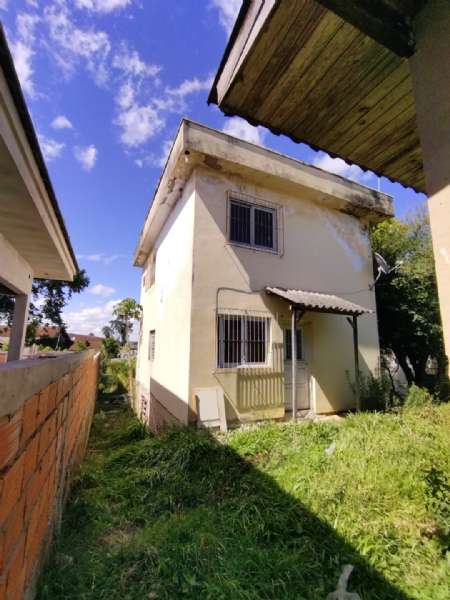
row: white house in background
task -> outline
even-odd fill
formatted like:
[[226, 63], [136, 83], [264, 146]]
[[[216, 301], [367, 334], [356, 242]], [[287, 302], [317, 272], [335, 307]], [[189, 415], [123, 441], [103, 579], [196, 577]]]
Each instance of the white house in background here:
[[135, 409], [155, 430], [168, 421], [214, 425], [283, 417], [295, 400], [296, 408], [317, 413], [332, 413], [356, 407], [354, 342], [359, 331], [359, 370], [375, 372], [379, 364], [379, 346], [373, 280], [372, 254], [368, 233], [370, 224], [393, 216], [391, 197], [293, 159], [192, 122], [183, 119], [159, 183], [136, 249], [135, 265], [143, 269], [141, 297], [143, 316], [138, 352]]
[[70, 240], [52, 186], [20, 86], [3, 30], [0, 25], [0, 173], [0, 294], [15, 296], [15, 308], [8, 353], [8, 361], [19, 359], [22, 351], [28, 312], [29, 299], [33, 278], [61, 280], [72, 280], [78, 268]]

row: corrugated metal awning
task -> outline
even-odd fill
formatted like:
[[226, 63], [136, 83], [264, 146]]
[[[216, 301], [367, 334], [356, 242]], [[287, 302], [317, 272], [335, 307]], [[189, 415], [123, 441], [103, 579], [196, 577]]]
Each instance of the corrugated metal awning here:
[[287, 290], [280, 288], [265, 287], [268, 294], [275, 295], [285, 300], [299, 308], [314, 312], [330, 313], [355, 316], [359, 316], [363, 314], [370, 314], [375, 311], [365, 308], [361, 306], [334, 295], [317, 292], [304, 291], [300, 290]]

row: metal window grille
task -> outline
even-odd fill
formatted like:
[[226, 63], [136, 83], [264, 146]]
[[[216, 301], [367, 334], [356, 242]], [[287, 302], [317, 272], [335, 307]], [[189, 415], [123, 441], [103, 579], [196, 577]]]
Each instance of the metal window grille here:
[[148, 357], [150, 361], [154, 361], [155, 357], [155, 348], [156, 334], [155, 330], [151, 330], [149, 333], [149, 344]]
[[[284, 337], [284, 357], [285, 361], [292, 361], [292, 349], [291, 340], [292, 338], [290, 329], [286, 329]], [[296, 346], [297, 354], [297, 360], [303, 360], [303, 346], [302, 331], [299, 329], [297, 329], [296, 334], [296, 338], [297, 348]]]
[[230, 241], [260, 248], [275, 250], [277, 242], [277, 213], [274, 209], [251, 204], [232, 199], [230, 200], [229, 221], [229, 233]]
[[257, 365], [266, 364], [268, 354], [269, 332], [270, 318], [246, 315], [230, 314], [219, 314], [217, 320], [218, 336], [218, 368], [231, 368], [243, 365]]

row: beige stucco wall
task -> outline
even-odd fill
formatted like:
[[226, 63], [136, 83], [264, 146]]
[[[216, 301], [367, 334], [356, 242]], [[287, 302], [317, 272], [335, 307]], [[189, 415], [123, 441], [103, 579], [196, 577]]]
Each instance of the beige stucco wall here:
[[414, 24], [416, 39], [416, 52], [410, 60], [411, 73], [416, 104], [417, 121], [420, 137], [427, 188], [429, 213], [431, 229], [446, 354], [450, 359], [450, 167], [450, 111], [449, 107], [450, 87], [450, 3], [446, 0], [430, 0], [419, 14]]
[[[188, 417], [189, 378], [192, 268], [194, 221], [194, 204], [195, 196], [192, 178], [186, 186], [179, 200], [160, 233], [155, 247], [156, 251], [155, 284], [146, 291], [142, 276], [141, 299], [143, 314], [137, 366], [138, 402], [137, 410], [140, 411], [139, 400], [141, 395], [148, 399], [150, 393], [180, 421], [186, 424]], [[156, 334], [155, 360], [150, 362], [148, 356], [150, 330], [155, 330]], [[149, 415], [142, 415], [143, 419]]]
[[[227, 413], [229, 417], [257, 418], [263, 416], [278, 416], [283, 413], [282, 398], [274, 397], [272, 403], [260, 402], [240, 403], [237, 392], [244, 385], [238, 369], [234, 374], [216, 369], [216, 308], [245, 309], [270, 313], [272, 320], [272, 352], [266, 377], [257, 375], [258, 369], [251, 370], [249, 387], [261, 389], [262, 380], [270, 380], [276, 395], [282, 390], [276, 381], [282, 349], [283, 335], [281, 325], [289, 323], [289, 311], [286, 303], [267, 296], [263, 290], [267, 285], [335, 293], [366, 307], [375, 309], [374, 293], [367, 289], [373, 279], [371, 252], [366, 228], [354, 217], [319, 206], [307, 200], [263, 188], [217, 171], [201, 167], [195, 173], [195, 209], [190, 372], [190, 397], [194, 407], [195, 388], [222, 387], [227, 395]], [[355, 405], [346, 373], [354, 374], [352, 331], [344, 316], [310, 314], [305, 315], [310, 372], [314, 380], [315, 395], [312, 399], [312, 409], [319, 413], [344, 410]], [[283, 226], [284, 250], [277, 254], [231, 245], [227, 240], [227, 194], [231, 190], [279, 205]], [[375, 370], [380, 360], [376, 316], [370, 315], [359, 318], [361, 368]], [[223, 290], [218, 288], [232, 288], [237, 291]]]

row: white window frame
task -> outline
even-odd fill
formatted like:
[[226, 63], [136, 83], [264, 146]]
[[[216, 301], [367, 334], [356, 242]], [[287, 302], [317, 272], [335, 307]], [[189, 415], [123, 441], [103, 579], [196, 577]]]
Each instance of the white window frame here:
[[[226, 370], [244, 368], [264, 368], [269, 366], [270, 362], [271, 335], [272, 321], [271, 316], [264, 314], [255, 314], [222, 311], [217, 315], [216, 322], [216, 351], [217, 355], [216, 362], [216, 368], [220, 370]], [[247, 362], [246, 359], [247, 344], [248, 344], [246, 327], [247, 321], [256, 318], [265, 321], [265, 362]], [[220, 345], [220, 340], [224, 338], [224, 320], [220, 317], [240, 319], [240, 348], [241, 362], [225, 363], [224, 346]], [[222, 336], [219, 329], [222, 329]]]
[[[254, 249], [271, 253], [278, 254], [279, 241], [278, 238], [278, 226], [279, 212], [275, 206], [269, 206], [266, 204], [260, 203], [255, 199], [242, 199], [236, 194], [231, 193], [228, 197], [227, 226], [228, 236], [228, 240], [230, 244], [237, 246]], [[244, 206], [250, 208], [250, 243], [236, 241], [231, 239], [231, 208], [232, 204]], [[255, 209], [272, 214], [272, 235], [273, 243], [272, 247], [255, 244]]]

